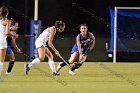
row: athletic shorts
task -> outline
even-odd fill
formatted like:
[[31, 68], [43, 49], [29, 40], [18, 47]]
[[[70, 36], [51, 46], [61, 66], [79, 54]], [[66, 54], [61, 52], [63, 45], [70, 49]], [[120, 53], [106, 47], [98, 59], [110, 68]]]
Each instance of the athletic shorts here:
[[3, 43], [0, 42], [0, 49], [4, 49], [7, 48], [7, 42]]
[[[78, 46], [75, 44], [72, 49], [71, 52], [72, 55], [74, 52], [78, 52]], [[85, 54], [87, 53], [88, 49], [89, 48], [82, 48], [82, 53]]]
[[43, 42], [39, 41], [36, 40], [35, 43], [35, 47], [38, 48], [42, 47], [42, 46], [46, 47], [47, 46], [45, 42], [45, 45]]
[[13, 51], [12, 50], [11, 46], [8, 46], [6, 52], [6, 54], [12, 54]]

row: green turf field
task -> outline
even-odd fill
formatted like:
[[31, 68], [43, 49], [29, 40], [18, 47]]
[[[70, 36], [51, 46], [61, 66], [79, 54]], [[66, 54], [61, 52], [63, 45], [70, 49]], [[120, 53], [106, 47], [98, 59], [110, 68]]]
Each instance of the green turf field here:
[[25, 75], [24, 69], [23, 67], [24, 63], [22, 62], [16, 62], [13, 70], [14, 76], [5, 76], [5, 71], [7, 67], [8, 63], [6, 61], [4, 64], [3, 74], [2, 78], [5, 82], [0, 82], [0, 93], [139, 93], [140, 91], [140, 63], [115, 63], [95, 62], [90, 62], [84, 63], [84, 65], [77, 71], [75, 76], [72, 76], [68, 74], [68, 67], [64, 67], [60, 72], [61, 75], [58, 77], [52, 77], [51, 74], [50, 67], [49, 69], [48, 63], [43, 62], [36, 66], [37, 67], [32, 68], [28, 76]]

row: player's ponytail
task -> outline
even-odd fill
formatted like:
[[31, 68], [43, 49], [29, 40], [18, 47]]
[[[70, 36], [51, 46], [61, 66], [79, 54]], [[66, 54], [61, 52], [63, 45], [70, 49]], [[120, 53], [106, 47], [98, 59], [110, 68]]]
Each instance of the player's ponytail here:
[[65, 27], [65, 23], [62, 21], [55, 21], [55, 26], [56, 28], [60, 28]]
[[1, 8], [0, 6], [0, 18], [4, 19], [4, 21], [7, 17], [9, 12], [7, 7], [6, 6], [2, 6]]

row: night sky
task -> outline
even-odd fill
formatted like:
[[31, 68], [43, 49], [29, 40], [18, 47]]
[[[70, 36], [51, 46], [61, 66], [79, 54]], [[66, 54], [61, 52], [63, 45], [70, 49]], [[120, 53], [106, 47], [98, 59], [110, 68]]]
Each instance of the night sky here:
[[[105, 45], [106, 41], [110, 40], [110, 26], [109, 28], [110, 22], [110, 17], [109, 8], [111, 7], [113, 8], [114, 6], [123, 7], [140, 7], [140, 0], [38, 0], [39, 2], [39, 10], [38, 19], [42, 21], [42, 30], [43, 30], [49, 26], [51, 26], [53, 25], [55, 20], [61, 20], [65, 22], [66, 24], [66, 28], [62, 35], [77, 35], [78, 32], [79, 34], [79, 30], [78, 26], [83, 23], [85, 23], [88, 25], [89, 29], [89, 31], [93, 33], [95, 35], [96, 39], [96, 43], [95, 50], [93, 54], [90, 55], [95, 57], [93, 58], [98, 60], [95, 61], [104, 61], [106, 56], [106, 52]], [[18, 34], [30, 34], [30, 21], [34, 19], [34, 0], [0, 0], [0, 4], [1, 6], [4, 1], [6, 3], [9, 8], [10, 12], [8, 16], [13, 18], [20, 23], [19, 24]], [[98, 59], [101, 55], [105, 57], [101, 60], [101, 58]], [[71, 44], [70, 48], [72, 46]]]
[[[42, 29], [44, 29], [49, 26], [53, 25], [54, 21], [57, 20], [62, 20], [66, 22], [66, 30], [68, 30], [64, 33], [72, 33], [70, 32], [76, 29], [77, 30], [78, 25], [82, 23], [87, 23], [89, 26], [89, 30], [100, 36], [101, 34], [101, 36], [108, 33], [105, 32], [110, 32], [107, 30], [111, 30], [106, 25], [110, 23], [110, 18], [109, 9], [110, 7], [119, 6], [140, 6], [140, 1], [138, 0], [96, 0], [39, 0], [39, 15], [38, 13], [39, 18], [37, 19], [42, 20], [43, 26], [42, 24]], [[28, 25], [30, 21], [30, 20], [34, 19], [34, 0], [1, 0], [1, 2], [6, 2], [6, 3], [10, 8], [10, 12], [9, 16], [15, 18], [15, 20], [19, 21], [21, 30], [24, 31], [23, 29], [29, 30], [29, 26]], [[91, 13], [85, 13], [83, 9], [85, 9], [86, 10]], [[80, 9], [76, 6], [80, 6], [82, 8]], [[29, 33], [28, 30], [27, 32], [23, 32], [25, 33]], [[24, 33], [22, 32], [21, 32], [19, 33]]]

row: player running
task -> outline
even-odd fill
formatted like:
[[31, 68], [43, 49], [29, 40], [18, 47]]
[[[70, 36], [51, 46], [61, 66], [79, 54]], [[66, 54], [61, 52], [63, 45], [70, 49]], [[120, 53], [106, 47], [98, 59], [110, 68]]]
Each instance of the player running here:
[[[7, 43], [8, 45], [6, 53], [7, 58], [9, 58], [10, 59], [9, 64], [7, 70], [5, 74], [8, 76], [12, 76], [13, 74], [11, 71], [14, 65], [15, 60], [15, 56], [13, 51], [12, 48], [13, 48], [19, 53], [21, 53], [21, 51], [18, 47], [16, 43], [16, 38], [14, 37], [8, 36], [7, 39]], [[17, 32], [18, 26], [18, 22], [16, 21], [13, 20], [15, 19], [11, 19], [10, 32], [14, 34], [18, 33]]]
[[[56, 71], [55, 66], [52, 53], [51, 52], [47, 47], [50, 47], [55, 53], [58, 57], [62, 57], [60, 54], [58, 50], [57, 51], [53, 44], [53, 39], [56, 33], [56, 31], [61, 32], [63, 32], [65, 28], [65, 23], [61, 21], [56, 21], [54, 26], [50, 27], [49, 27], [42, 32], [36, 40], [35, 43], [35, 45], [38, 51], [39, 57], [34, 59], [30, 64], [26, 66], [26, 75], [28, 75], [28, 73], [32, 66], [33, 66], [39, 63], [44, 60], [45, 56], [49, 57], [48, 58], [48, 62], [50, 67], [52, 71], [52, 76], [57, 76], [60, 74], [56, 73]], [[46, 44], [47, 42], [47, 46]]]
[[[85, 62], [85, 61], [87, 57], [87, 52], [93, 50], [95, 42], [95, 38], [93, 34], [91, 32], [87, 32], [88, 28], [87, 24], [82, 24], [81, 23], [80, 28], [81, 33], [77, 35], [76, 39], [76, 43], [73, 47], [71, 51], [71, 55], [69, 60], [68, 61], [69, 64], [71, 64], [75, 62], [76, 62], [71, 68], [69, 72], [69, 74], [74, 75], [75, 75], [74, 71], [76, 70], [74, 69], [77, 69], [82, 66], [83, 62]], [[60, 70], [60, 69], [66, 65], [66, 63], [63, 62], [59, 63], [59, 64], [57, 68], [57, 74]]]

